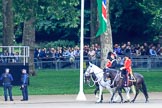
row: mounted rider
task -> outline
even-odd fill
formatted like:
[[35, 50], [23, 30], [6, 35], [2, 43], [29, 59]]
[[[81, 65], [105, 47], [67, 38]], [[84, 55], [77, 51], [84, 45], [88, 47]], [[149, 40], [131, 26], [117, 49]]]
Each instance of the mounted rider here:
[[[104, 74], [106, 74], [106, 72], [110, 69], [116, 69], [117, 65], [116, 54], [112, 52], [109, 52], [107, 58], [108, 60], [106, 64], [104, 70], [103, 68]], [[107, 80], [106, 75], [104, 75], [104, 80], [106, 83]]]
[[[124, 58], [124, 66], [120, 68], [120, 69], [123, 75], [124, 73], [126, 77], [126, 85], [129, 85], [129, 79], [131, 80], [135, 80], [132, 72], [132, 66], [131, 68], [132, 64], [132, 61], [129, 56], [126, 55]], [[130, 77], [131, 78], [129, 78], [129, 77]]]
[[117, 67], [117, 63], [116, 56], [113, 52], [109, 52], [108, 55], [107, 59], [108, 59], [107, 63], [106, 64], [106, 68], [110, 68], [115, 69]]

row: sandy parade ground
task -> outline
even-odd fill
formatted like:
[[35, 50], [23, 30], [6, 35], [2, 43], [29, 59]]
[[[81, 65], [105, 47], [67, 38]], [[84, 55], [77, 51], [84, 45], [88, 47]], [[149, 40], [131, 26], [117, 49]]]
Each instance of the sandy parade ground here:
[[[136, 103], [109, 103], [110, 98], [110, 94], [104, 94], [104, 98], [103, 103], [96, 103], [97, 98], [92, 94], [85, 94], [86, 98], [86, 100], [84, 101], [80, 101], [76, 100], [77, 94], [75, 95], [41, 95], [31, 96], [29, 97], [29, 101], [19, 101], [21, 100], [21, 96], [14, 96], [14, 100], [13, 102], [9, 101], [5, 102], [3, 96], [0, 96], [0, 108], [57, 108], [55, 107], [62, 108], [83, 108], [107, 108], [105, 107], [114, 108], [152, 108], [162, 108], [162, 93], [160, 92], [151, 92], [153, 93], [149, 93], [149, 103], [145, 103], [145, 99], [142, 93], [140, 93], [135, 102]], [[131, 99], [133, 96], [132, 95], [131, 93]], [[123, 95], [125, 95], [124, 93]]]

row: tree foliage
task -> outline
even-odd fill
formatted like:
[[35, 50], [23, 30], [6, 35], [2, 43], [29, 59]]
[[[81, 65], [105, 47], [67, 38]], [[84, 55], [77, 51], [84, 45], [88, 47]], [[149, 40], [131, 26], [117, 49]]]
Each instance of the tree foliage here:
[[[161, 12], [161, 0], [119, 0], [121, 1], [115, 0], [111, 0], [111, 15], [111, 20], [113, 36], [114, 40], [119, 41], [126, 41], [131, 40], [131, 41], [135, 40], [139, 42], [142, 40], [148, 41], [152, 41], [155, 35], [159, 34], [161, 28], [160, 25], [162, 21], [160, 17], [161, 17], [162, 13]], [[121, 36], [123, 39], [123, 40], [120, 38]]]
[[[13, 0], [14, 20], [14, 30], [16, 38], [21, 40], [23, 28], [23, 24], [24, 20], [30, 18], [31, 14], [27, 14], [26, 12], [30, 5], [34, 5], [34, 10], [36, 18], [35, 26], [36, 28], [36, 41], [44, 41], [64, 39], [75, 40], [79, 43], [80, 27], [80, 0], [33, 0], [29, 3], [23, 2], [29, 0]], [[161, 25], [162, 19], [162, 0], [110, 0], [110, 20], [112, 28], [113, 37], [113, 41], [118, 42], [122, 41], [131, 40], [140, 39], [141, 40], [152, 41], [154, 37], [162, 34], [161, 32], [162, 24]], [[92, 0], [85, 2], [85, 37], [89, 37], [91, 31], [90, 26], [91, 21], [90, 16], [90, 7], [89, 2], [90, 4], [94, 1]], [[2, 12], [0, 12], [0, 37], [2, 37]], [[2, 4], [0, 1], [0, 7], [2, 10]]]
[[[2, 36], [2, 30], [3, 26], [2, 21], [3, 23], [2, 18], [2, 10], [0, 13], [0, 32], [1, 30], [0, 35], [0, 43], [2, 40], [1, 41]], [[2, 9], [2, 2], [0, 2], [0, 9]]]
[[[25, 18], [30, 18], [30, 13], [28, 16], [26, 13], [26, 9], [28, 9], [30, 5], [34, 5], [35, 8], [34, 9], [36, 17], [35, 28], [36, 26], [36, 31], [37, 35], [41, 34], [50, 35], [48, 36], [52, 35], [54, 37], [58, 36], [59, 38], [62, 37], [66, 37], [70, 35], [71, 34], [77, 35], [78, 30], [76, 30], [76, 28], [78, 29], [79, 28], [80, 20], [80, 11], [78, 10], [79, 0], [54, 0], [33, 0], [33, 3], [31, 4], [26, 4], [22, 1], [24, 0], [19, 0], [15, 1], [14, 7], [15, 7], [16, 18], [15, 16], [17, 27], [16, 33], [19, 35], [23, 32], [18, 32], [22, 29], [21, 24]], [[41, 39], [41, 38], [42, 35], [38, 36], [36, 37], [40, 39]], [[59, 36], [55, 34], [60, 34], [63, 36]], [[43, 38], [42, 40], [44, 40]]]
[[162, 35], [162, 1], [160, 0], [155, 0], [157, 1], [153, 0], [144, 0], [143, 3], [138, 4], [142, 7], [144, 14], [149, 14], [153, 16], [150, 20], [150, 23], [148, 25], [151, 29], [148, 30], [148, 32], [153, 33], [154, 39], [159, 36]]
[[2, 32], [3, 36], [3, 43], [2, 45], [6, 46], [10, 46], [14, 45], [14, 31], [13, 27], [14, 29], [13, 19], [13, 15], [12, 6], [13, 0], [2, 0], [2, 14], [3, 18], [2, 16], [3, 28], [2, 30], [3, 34]]

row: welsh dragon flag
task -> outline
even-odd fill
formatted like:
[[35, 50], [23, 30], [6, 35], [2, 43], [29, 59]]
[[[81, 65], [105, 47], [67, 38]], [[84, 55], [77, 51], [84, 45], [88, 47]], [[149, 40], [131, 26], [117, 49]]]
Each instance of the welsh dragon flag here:
[[106, 0], [97, 0], [98, 8], [99, 22], [99, 29], [96, 35], [97, 36], [99, 36], [105, 32], [107, 28], [107, 13], [106, 4]]

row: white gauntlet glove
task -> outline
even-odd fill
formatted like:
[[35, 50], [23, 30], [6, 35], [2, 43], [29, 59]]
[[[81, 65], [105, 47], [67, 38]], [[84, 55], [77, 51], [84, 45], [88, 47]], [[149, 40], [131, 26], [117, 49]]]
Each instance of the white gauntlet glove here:
[[125, 67], [121, 67], [120, 70], [126, 69], [125, 68]]

